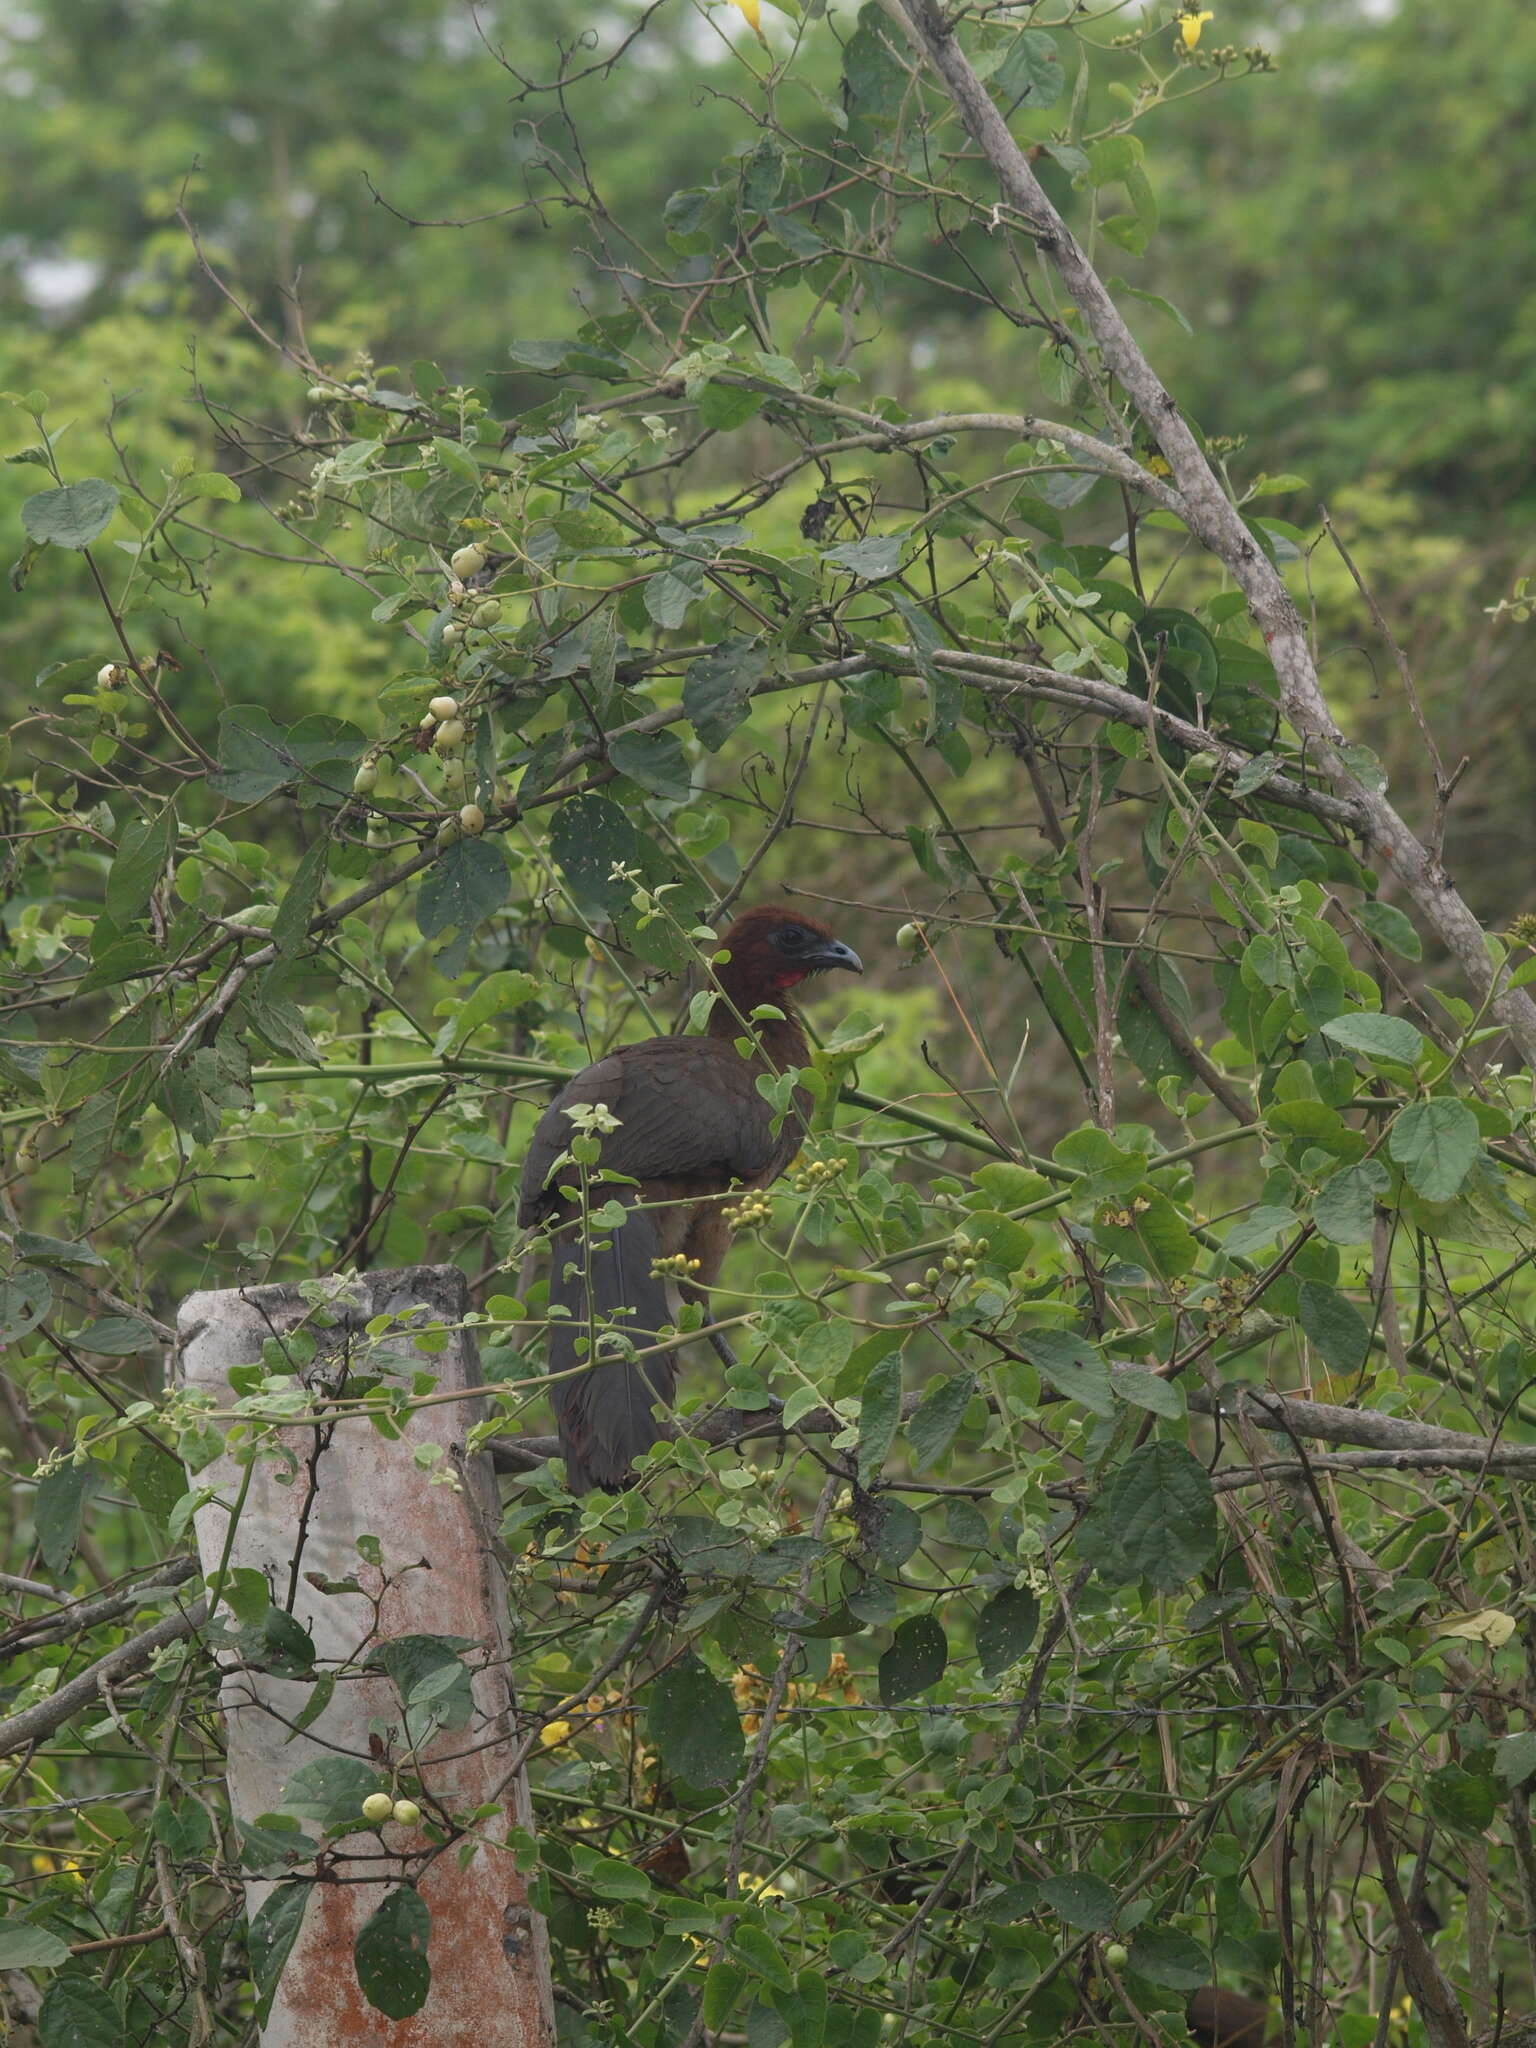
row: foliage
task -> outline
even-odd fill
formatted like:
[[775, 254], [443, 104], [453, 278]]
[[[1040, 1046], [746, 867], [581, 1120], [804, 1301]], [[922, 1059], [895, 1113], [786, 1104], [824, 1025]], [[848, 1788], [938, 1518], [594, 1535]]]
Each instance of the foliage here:
[[[1265, 1989], [1314, 2041], [1375, 2039], [1434, 1907], [1439, 1967], [1473, 2021], [1532, 2002], [1531, 1693], [1531, 1090], [1492, 1013], [1424, 943], [1354, 799], [1386, 773], [1359, 740], [1324, 783], [1241, 593], [1196, 543], [1164, 458], [887, 13], [738, 24], [697, 128], [716, 152], [656, 207], [601, 199], [669, 65], [703, 64], [672, 23], [611, 72], [615, 134], [519, 73], [539, 202], [577, 215], [596, 287], [574, 321], [535, 301], [505, 357], [471, 380], [494, 317], [399, 365], [358, 354], [365, 277], [412, 276], [398, 221], [319, 269], [320, 319], [245, 288], [259, 249], [227, 160], [206, 196], [215, 233], [158, 247], [169, 298], [219, 279], [224, 309], [180, 413], [163, 352], [137, 406], [87, 426], [86, 349], [14, 393], [18, 645], [38, 650], [6, 767], [0, 1119], [7, 1141], [0, 1315], [15, 1478], [7, 1712], [30, 1829], [10, 1868], [0, 1963], [42, 1985], [39, 2039], [242, 2040], [282, 1974], [317, 1847], [382, 1792], [376, 1758], [329, 1756], [296, 1769], [280, 1813], [237, 1832], [222, 1795], [209, 1639], [326, 1696], [338, 1677], [261, 1574], [210, 1574], [211, 1623], [54, 1723], [52, 1692], [174, 1600], [208, 1465], [226, 1445], [263, 1485], [282, 1463], [275, 1431], [362, 1416], [388, 1437], [429, 1389], [442, 1326], [419, 1329], [417, 1378], [364, 1373], [333, 1398], [302, 1378], [316, 1339], [269, 1345], [214, 1414], [162, 1372], [176, 1302], [193, 1289], [445, 1260], [469, 1275], [499, 1436], [540, 1433], [541, 1251], [515, 1227], [517, 1163], [549, 1083], [606, 1044], [668, 1025], [739, 893], [818, 909], [877, 967], [848, 1014], [818, 1000], [814, 1135], [786, 1183], [740, 1209], [742, 1243], [717, 1309], [746, 1317], [729, 1399], [784, 1410], [750, 1445], [721, 1444], [715, 1378], [690, 1358], [680, 1421], [630, 1493], [572, 1501], [557, 1465], [511, 1452], [503, 1536], [521, 1566], [515, 1652], [540, 1831], [528, 1854], [574, 2042], [1130, 2041], [1218, 1976]], [[963, 41], [1074, 228], [1107, 268], [1157, 247], [1159, 151], [1207, 85], [1212, 105], [1269, 90], [1265, 52], [1212, 49], [1153, 16], [1106, 55], [1118, 13], [982, 10]], [[1295, 484], [1206, 438], [1260, 551], [1385, 665], [1391, 640]], [[356, 1945], [361, 1990], [392, 2018], [425, 2002], [433, 1940], [413, 1849]], [[396, 1749], [463, 1725], [469, 1685], [460, 1641], [372, 1646], [400, 1697]], [[352, 81], [292, 51], [270, 81], [314, 125], [331, 94], [402, 96], [426, 4], [403, 10]], [[995, 389], [887, 351], [939, 310], [985, 335]], [[57, 234], [82, 189], [100, 252], [139, 246], [57, 141], [40, 203]], [[494, 59], [456, 46], [431, 77], [427, 190], [462, 83]], [[483, 133], [464, 212], [504, 202], [504, 161]], [[241, 112], [233, 42], [191, 104]], [[1532, 978], [1509, 940], [1475, 935], [1503, 994]], [[462, 1845], [487, 1816], [432, 1814], [424, 1856]], [[246, 14], [254, 79], [284, 8]], [[156, 331], [143, 278], [115, 345]], [[1397, 533], [1402, 504], [1364, 478], [1361, 497]], [[599, 60], [545, 46], [539, 80]], [[284, 1879], [247, 1923], [243, 1877]], [[110, 1590], [58, 1611], [82, 1576]]]

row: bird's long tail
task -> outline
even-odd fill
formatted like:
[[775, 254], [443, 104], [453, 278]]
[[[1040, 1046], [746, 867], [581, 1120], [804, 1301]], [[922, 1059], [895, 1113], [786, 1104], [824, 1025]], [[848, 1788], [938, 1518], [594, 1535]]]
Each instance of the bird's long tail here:
[[675, 1384], [674, 1353], [661, 1353], [641, 1362], [609, 1356], [602, 1335], [608, 1327], [623, 1333], [639, 1349], [655, 1343], [658, 1330], [673, 1320], [664, 1283], [651, 1272], [660, 1250], [654, 1219], [645, 1209], [631, 1206], [624, 1225], [583, 1238], [577, 1224], [560, 1231], [551, 1242], [550, 1308], [569, 1312], [551, 1319], [547, 1366], [555, 1378], [551, 1391], [571, 1491], [618, 1490], [629, 1483], [633, 1460], [661, 1437], [654, 1409], [671, 1405]]

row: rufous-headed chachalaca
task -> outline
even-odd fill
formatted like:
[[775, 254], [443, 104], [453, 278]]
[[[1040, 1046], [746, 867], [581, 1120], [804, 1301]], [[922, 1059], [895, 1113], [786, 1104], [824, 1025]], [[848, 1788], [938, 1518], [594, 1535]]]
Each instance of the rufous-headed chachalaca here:
[[1266, 2048], [1270, 2025], [1270, 2010], [1268, 2006], [1245, 1995], [1220, 1986], [1209, 1986], [1196, 1991], [1187, 2004], [1187, 2021], [1191, 2035], [1202, 2048]]
[[[654, 1351], [643, 1361], [617, 1354], [605, 1331], [619, 1332], [637, 1352], [655, 1345], [659, 1331], [674, 1319], [657, 1261], [687, 1260], [678, 1288], [685, 1300], [706, 1301], [730, 1245], [729, 1196], [774, 1183], [800, 1150], [809, 1103], [802, 1089], [782, 1121], [757, 1087], [759, 1078], [799, 1068], [808, 1059], [805, 1034], [788, 994], [811, 975], [836, 967], [862, 972], [860, 958], [824, 926], [798, 913], [760, 907], [736, 920], [721, 942], [728, 957], [713, 969], [717, 994], [705, 1036], [660, 1037], [625, 1046], [587, 1066], [567, 1083], [538, 1123], [522, 1170], [519, 1223], [552, 1227], [548, 1362], [559, 1435], [572, 1491], [620, 1488], [629, 1483], [633, 1460], [661, 1436], [654, 1410], [671, 1405], [676, 1377], [674, 1350]], [[602, 1105], [618, 1125], [602, 1135], [591, 1205], [617, 1197], [627, 1211], [623, 1225], [582, 1230], [569, 1149], [575, 1130], [567, 1111]], [[751, 1013], [763, 1004], [777, 1006], [783, 1017], [750, 1024]], [[735, 1042], [754, 1037], [757, 1050], [743, 1058]], [[729, 1347], [717, 1336], [715, 1347], [729, 1360]], [[604, 1185], [602, 1174], [626, 1177]]]

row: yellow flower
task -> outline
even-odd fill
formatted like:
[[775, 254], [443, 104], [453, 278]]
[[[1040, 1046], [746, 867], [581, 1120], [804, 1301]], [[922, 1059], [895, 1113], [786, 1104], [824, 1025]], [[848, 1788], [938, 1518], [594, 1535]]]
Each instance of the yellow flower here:
[[557, 1719], [546, 1724], [541, 1730], [539, 1739], [542, 1747], [547, 1748], [559, 1745], [569, 1738], [571, 1731], [571, 1723], [564, 1719]]
[[753, 30], [761, 39], [762, 33], [760, 22], [760, 0], [732, 0], [734, 4]]
[[1211, 10], [1197, 11], [1182, 12], [1177, 21], [1177, 25], [1184, 47], [1188, 51], [1193, 51], [1199, 43], [1204, 23], [1213, 18]]

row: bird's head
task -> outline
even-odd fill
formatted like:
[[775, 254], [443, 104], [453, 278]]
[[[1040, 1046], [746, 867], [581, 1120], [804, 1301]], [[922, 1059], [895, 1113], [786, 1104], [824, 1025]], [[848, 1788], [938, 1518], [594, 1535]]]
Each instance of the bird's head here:
[[732, 1002], [742, 1009], [777, 999], [812, 975], [836, 968], [862, 974], [860, 957], [824, 925], [801, 913], [763, 906], [738, 918], [720, 942], [730, 957], [718, 970], [719, 984]]

